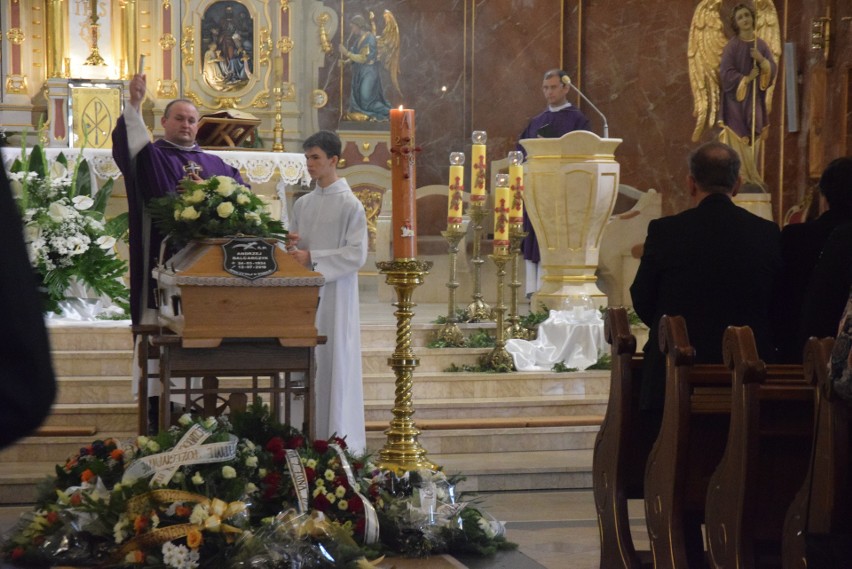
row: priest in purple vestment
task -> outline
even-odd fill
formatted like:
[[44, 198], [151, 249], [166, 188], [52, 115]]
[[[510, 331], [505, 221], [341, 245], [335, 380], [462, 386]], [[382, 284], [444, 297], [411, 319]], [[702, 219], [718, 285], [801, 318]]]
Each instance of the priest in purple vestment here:
[[[179, 182], [187, 176], [198, 181], [220, 175], [232, 177], [243, 184], [238, 170], [226, 164], [217, 156], [204, 152], [195, 141], [198, 128], [199, 113], [191, 101], [178, 99], [168, 103], [161, 119], [164, 135], [162, 139], [151, 142], [141, 115], [141, 105], [146, 93], [146, 75], [137, 73], [129, 84], [129, 101], [112, 134], [114, 159], [124, 177], [128, 202], [130, 238], [130, 292], [131, 318], [134, 325], [142, 322], [145, 309], [154, 307], [153, 288], [149, 272], [157, 263], [163, 237], [150, 223], [148, 216], [144, 215], [144, 209], [149, 200], [176, 192]], [[150, 235], [146, 249], [145, 233]]]
[[[532, 118], [520, 137], [520, 140], [534, 138], [557, 138], [575, 130], [590, 130], [589, 120], [580, 110], [567, 101], [567, 96], [570, 91], [570, 80], [567, 73], [559, 69], [551, 69], [545, 73], [542, 86], [542, 90], [548, 106], [546, 110]], [[522, 244], [522, 250], [526, 265], [526, 292], [528, 296], [540, 289], [540, 275], [539, 268], [540, 256], [538, 242], [532, 225], [525, 209], [523, 230], [528, 233]], [[526, 152], [519, 143], [517, 149]]]

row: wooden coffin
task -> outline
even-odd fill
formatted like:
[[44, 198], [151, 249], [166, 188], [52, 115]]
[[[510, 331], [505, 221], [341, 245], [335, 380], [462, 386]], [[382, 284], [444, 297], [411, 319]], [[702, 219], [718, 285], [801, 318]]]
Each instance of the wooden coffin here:
[[[277, 338], [282, 346], [315, 346], [318, 340], [315, 320], [320, 288], [325, 281], [320, 273], [311, 271], [294, 260], [278, 240], [242, 238], [238, 240], [216, 239], [194, 241], [151, 272], [158, 285], [157, 297], [160, 325], [167, 327], [182, 337], [183, 347], [217, 347], [224, 338]], [[239, 276], [234, 274], [233, 252], [226, 272], [225, 247], [232, 251], [235, 241], [248, 250], [258, 246], [266, 251], [265, 276]]]

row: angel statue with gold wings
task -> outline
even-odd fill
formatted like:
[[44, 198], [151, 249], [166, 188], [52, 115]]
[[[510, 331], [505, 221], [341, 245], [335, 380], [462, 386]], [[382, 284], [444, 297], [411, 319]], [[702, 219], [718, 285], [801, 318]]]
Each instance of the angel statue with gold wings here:
[[768, 122], [781, 47], [779, 25], [776, 10], [771, 0], [756, 0], [756, 7], [739, 3], [730, 11], [730, 24], [735, 35], [726, 40], [720, 11], [723, 0], [700, 0], [693, 16], [688, 45], [689, 72], [696, 120], [693, 141], [698, 141], [705, 127], [721, 126], [719, 139], [736, 149], [740, 155], [745, 188], [764, 192], [766, 188], [758, 166], [762, 141], [766, 139]]
[[343, 64], [351, 64], [352, 69], [350, 98], [348, 111], [343, 116], [343, 120], [360, 121], [385, 121], [389, 119], [390, 103], [386, 100], [382, 84], [379, 65], [384, 64], [390, 73], [392, 82], [399, 93], [398, 75], [399, 69], [399, 32], [395, 18], [390, 11], [385, 10], [384, 17], [385, 25], [381, 36], [376, 35], [375, 15], [370, 11], [370, 27], [362, 15], [354, 15], [350, 21], [350, 34], [345, 44], [340, 46]]

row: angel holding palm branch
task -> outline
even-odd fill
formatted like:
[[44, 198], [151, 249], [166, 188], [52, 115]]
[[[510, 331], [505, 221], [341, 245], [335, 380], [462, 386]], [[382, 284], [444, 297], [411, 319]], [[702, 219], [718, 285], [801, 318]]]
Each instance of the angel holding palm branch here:
[[731, 12], [730, 23], [735, 35], [726, 41], [720, 14], [722, 0], [702, 0], [696, 8], [689, 37], [689, 71], [694, 100], [694, 115], [697, 121], [693, 136], [694, 141], [698, 140], [705, 127], [720, 126], [719, 139], [735, 148], [741, 156], [744, 188], [759, 191], [766, 189], [760, 170], [761, 143], [767, 136], [768, 119], [777, 72], [777, 61], [780, 54], [780, 37], [777, 15], [771, 0], [757, 0], [757, 10], [746, 4], [737, 4]]

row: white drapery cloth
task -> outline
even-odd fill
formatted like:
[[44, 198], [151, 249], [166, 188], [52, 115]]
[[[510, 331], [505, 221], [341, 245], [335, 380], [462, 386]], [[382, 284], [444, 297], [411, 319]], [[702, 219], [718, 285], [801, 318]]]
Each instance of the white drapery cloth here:
[[555, 364], [562, 363], [567, 367], [582, 370], [597, 362], [606, 347], [602, 317], [597, 309], [575, 308], [571, 310], [551, 310], [547, 319], [539, 325], [537, 338], [531, 341], [511, 339], [506, 342], [506, 349], [512, 357], [517, 371], [550, 371]]

